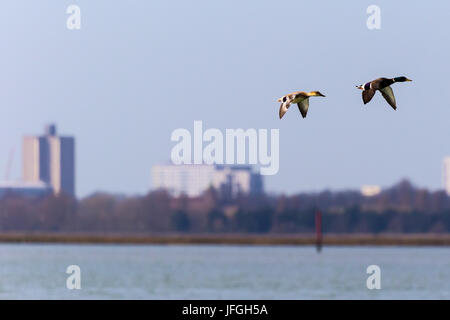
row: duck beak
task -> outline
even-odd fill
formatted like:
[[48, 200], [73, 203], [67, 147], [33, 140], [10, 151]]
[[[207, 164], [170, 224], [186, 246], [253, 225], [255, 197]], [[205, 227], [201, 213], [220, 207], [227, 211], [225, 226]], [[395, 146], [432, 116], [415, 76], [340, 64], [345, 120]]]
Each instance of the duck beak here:
[[358, 85], [360, 86], [356, 85], [356, 88], [362, 90], [362, 88], [363, 90], [362, 85]]
[[320, 93], [320, 96], [325, 97], [326, 97], [326, 96]]
[[413, 81], [410, 79], [406, 79], [406, 81]]

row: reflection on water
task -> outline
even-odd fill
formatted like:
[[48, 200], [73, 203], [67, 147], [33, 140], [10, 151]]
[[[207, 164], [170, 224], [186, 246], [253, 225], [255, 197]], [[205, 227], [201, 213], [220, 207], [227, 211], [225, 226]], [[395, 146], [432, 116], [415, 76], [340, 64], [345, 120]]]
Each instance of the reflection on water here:
[[[112, 245], [52, 245], [30, 244], [0, 244], [0, 298], [5, 299], [224, 299], [450, 299], [450, 248], [372, 247], [325, 247], [321, 254], [317, 254], [314, 247], [239, 246], [146, 246]], [[368, 290], [366, 286], [366, 267], [373, 264], [381, 266], [382, 290]], [[70, 265], [79, 265], [81, 269], [81, 290], [67, 290], [65, 269]]]

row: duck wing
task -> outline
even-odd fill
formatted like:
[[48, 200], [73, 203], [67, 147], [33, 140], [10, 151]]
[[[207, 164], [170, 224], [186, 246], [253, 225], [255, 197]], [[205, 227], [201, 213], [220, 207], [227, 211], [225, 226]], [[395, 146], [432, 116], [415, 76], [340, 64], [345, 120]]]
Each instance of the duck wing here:
[[364, 104], [367, 104], [373, 97], [376, 91], [375, 89], [369, 89], [367, 90], [363, 90], [362, 93], [362, 97]]
[[395, 111], [396, 109], [396, 102], [394, 94], [392, 88], [389, 86], [387, 86], [379, 90], [385, 99], [391, 106]]
[[309, 98], [306, 98], [304, 99], [298, 103], [297, 104], [300, 112], [303, 118], [305, 118], [307, 114], [309, 106]]
[[279, 114], [280, 119], [282, 118], [287, 111], [291, 104], [298, 101], [298, 98], [302, 99], [301, 98], [303, 97], [299, 94], [302, 92], [294, 92], [284, 96], [277, 100], [283, 103], [280, 105]]
[[290, 106], [291, 103], [288, 101], [283, 102], [280, 106], [279, 113], [279, 118], [281, 119], [287, 111]]

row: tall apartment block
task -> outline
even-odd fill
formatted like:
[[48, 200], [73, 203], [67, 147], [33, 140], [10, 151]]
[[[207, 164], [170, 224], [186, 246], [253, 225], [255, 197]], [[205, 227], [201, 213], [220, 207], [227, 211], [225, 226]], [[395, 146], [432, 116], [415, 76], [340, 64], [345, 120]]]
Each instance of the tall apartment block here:
[[23, 151], [22, 155], [23, 163], [23, 180], [26, 182], [43, 182], [50, 186], [55, 194], [64, 193], [68, 195], [75, 196], [75, 142], [74, 137], [57, 136], [56, 126], [52, 124], [46, 127], [45, 134], [41, 136], [27, 136], [23, 138]]
[[445, 157], [443, 163], [443, 180], [444, 188], [448, 196], [449, 195], [450, 197], [450, 157]]

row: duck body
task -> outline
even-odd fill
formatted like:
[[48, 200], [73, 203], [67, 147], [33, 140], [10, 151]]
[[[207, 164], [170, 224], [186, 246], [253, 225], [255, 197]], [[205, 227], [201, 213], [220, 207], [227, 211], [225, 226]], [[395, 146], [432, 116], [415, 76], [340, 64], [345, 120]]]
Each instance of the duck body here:
[[390, 78], [385, 78], [383, 77], [364, 84], [356, 87], [362, 90], [362, 97], [364, 104], [367, 104], [373, 97], [376, 91], [378, 90], [393, 109], [396, 110], [396, 102], [394, 94], [392, 89], [390, 86], [395, 83], [398, 82], [413, 81], [403, 76], [402, 77]]
[[280, 119], [284, 116], [291, 104], [295, 103], [298, 107], [301, 114], [304, 119], [307, 114], [309, 107], [309, 98], [313, 96], [319, 96], [326, 97], [318, 91], [305, 92], [301, 91], [296, 91], [281, 97], [276, 101], [281, 102], [279, 111], [279, 115]]

